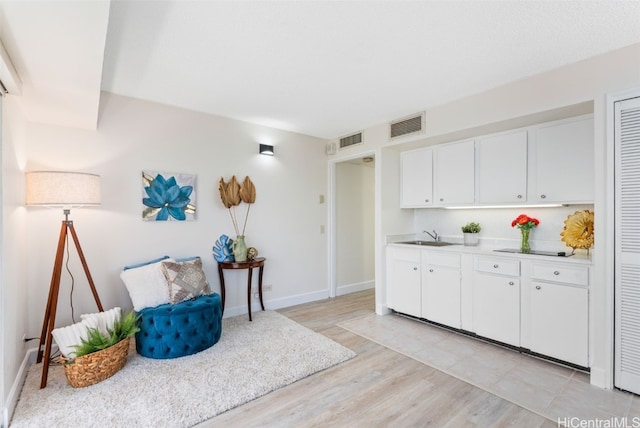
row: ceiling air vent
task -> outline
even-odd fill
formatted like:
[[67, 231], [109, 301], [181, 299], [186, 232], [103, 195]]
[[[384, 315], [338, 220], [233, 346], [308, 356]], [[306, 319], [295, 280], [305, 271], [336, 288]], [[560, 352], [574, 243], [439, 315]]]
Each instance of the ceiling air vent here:
[[420, 133], [423, 131], [424, 119], [424, 113], [419, 113], [421, 114], [414, 115], [410, 117], [401, 119], [390, 123], [390, 139], [410, 134], [416, 133]]
[[339, 146], [341, 150], [342, 149], [355, 145], [361, 144], [363, 143], [362, 132], [358, 132], [358, 133], [347, 136], [340, 138]]

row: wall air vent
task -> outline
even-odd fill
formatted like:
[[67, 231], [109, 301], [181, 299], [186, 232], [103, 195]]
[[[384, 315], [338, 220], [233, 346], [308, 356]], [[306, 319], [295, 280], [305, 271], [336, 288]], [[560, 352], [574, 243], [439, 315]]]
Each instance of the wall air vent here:
[[362, 132], [359, 132], [354, 134], [340, 138], [339, 144], [339, 148], [342, 149], [355, 145], [362, 144], [363, 142]]
[[395, 121], [391, 122], [389, 126], [389, 133], [390, 139], [392, 139], [409, 134], [420, 133], [424, 131], [424, 112], [419, 114], [415, 115]]

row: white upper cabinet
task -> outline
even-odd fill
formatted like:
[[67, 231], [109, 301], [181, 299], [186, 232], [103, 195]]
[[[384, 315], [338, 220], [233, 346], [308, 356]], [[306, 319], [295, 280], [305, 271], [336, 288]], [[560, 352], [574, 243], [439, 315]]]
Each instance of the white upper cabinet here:
[[593, 117], [589, 115], [546, 123], [501, 133], [409, 151], [401, 153], [401, 208], [409, 208], [492, 205], [555, 204], [591, 204], [594, 200], [594, 142]]
[[529, 148], [529, 202], [536, 203], [594, 203], [594, 141], [593, 120], [592, 116], [549, 123], [533, 128]]
[[477, 203], [482, 204], [503, 204], [524, 203], [527, 199], [527, 130], [513, 132], [479, 138], [476, 143], [476, 174]]
[[475, 155], [474, 140], [468, 140], [460, 142], [451, 143], [435, 147], [433, 161], [434, 188], [433, 195], [435, 199], [434, 204], [438, 206], [467, 205], [473, 205], [475, 198]]
[[401, 153], [401, 208], [415, 208], [428, 207], [433, 205], [433, 183], [432, 166], [433, 152], [431, 148], [425, 148], [421, 149], [408, 151]]

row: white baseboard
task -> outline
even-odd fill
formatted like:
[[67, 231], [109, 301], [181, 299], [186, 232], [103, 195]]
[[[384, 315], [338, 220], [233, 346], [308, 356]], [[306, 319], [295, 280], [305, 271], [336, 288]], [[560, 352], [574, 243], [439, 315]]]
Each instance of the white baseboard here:
[[[327, 290], [294, 296], [290, 296], [285, 298], [268, 300], [264, 301], [265, 309], [270, 310], [274, 310], [325, 299], [329, 298], [329, 294]], [[225, 307], [224, 314], [224, 318], [231, 317], [248, 313], [248, 307], [245, 305], [242, 306], [230, 307]], [[252, 311], [261, 310], [259, 300], [252, 300], [251, 304], [252, 306]]]
[[606, 389], [612, 389], [613, 385], [611, 381], [611, 377], [608, 375], [607, 371], [593, 366], [590, 369], [590, 381], [591, 385]]
[[336, 292], [336, 296], [339, 296], [374, 288], [376, 283], [372, 280], [369, 281], [366, 281], [358, 283], [351, 284], [340, 286], [338, 286]]
[[392, 312], [390, 308], [389, 310], [389, 307], [383, 304], [376, 304], [376, 314], [379, 315], [386, 315], [391, 313]]
[[28, 372], [28, 368], [36, 362], [38, 348], [30, 348], [26, 352], [8, 396], [3, 410], [3, 427], [8, 427], [13, 414]]

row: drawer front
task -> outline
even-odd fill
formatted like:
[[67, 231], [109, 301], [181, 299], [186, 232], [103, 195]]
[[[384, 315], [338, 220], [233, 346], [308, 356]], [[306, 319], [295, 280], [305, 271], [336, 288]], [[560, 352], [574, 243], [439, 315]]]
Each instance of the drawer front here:
[[588, 286], [589, 282], [588, 267], [582, 266], [569, 266], [553, 264], [539, 263], [532, 263], [532, 269], [531, 273], [532, 279], [553, 282], [584, 286]]
[[423, 256], [422, 263], [426, 265], [443, 266], [443, 267], [460, 268], [461, 263], [460, 260], [460, 254], [456, 253], [441, 252], [431, 251], [423, 251]]
[[520, 276], [520, 261], [518, 260], [511, 259], [493, 258], [477, 257], [476, 262], [476, 270], [480, 272], [490, 273], [503, 275], [516, 276]]
[[387, 257], [394, 260], [400, 260], [414, 263], [419, 264], [421, 260], [420, 257], [420, 252], [418, 249], [398, 247], [387, 247]]

